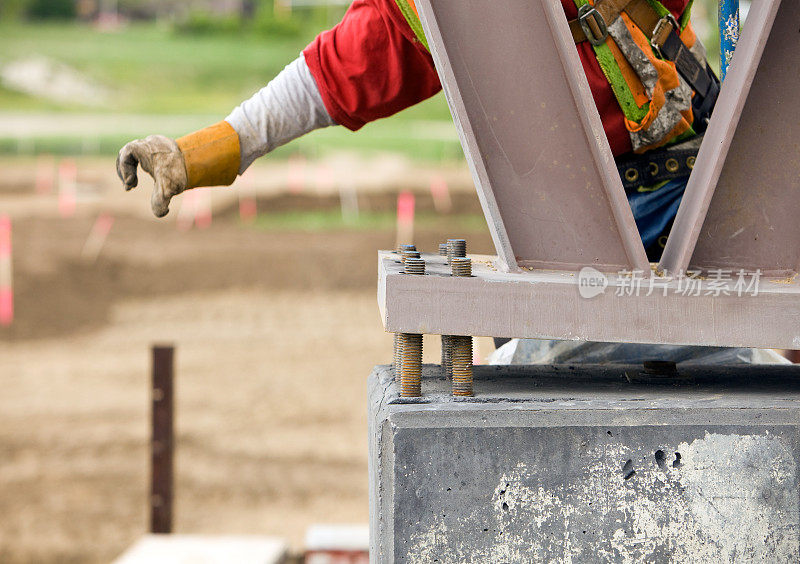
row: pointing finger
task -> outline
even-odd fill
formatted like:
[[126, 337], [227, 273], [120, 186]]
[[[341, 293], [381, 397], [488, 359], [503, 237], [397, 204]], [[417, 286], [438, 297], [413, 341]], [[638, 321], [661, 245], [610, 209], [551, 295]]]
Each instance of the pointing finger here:
[[120, 151], [117, 158], [117, 171], [120, 178], [126, 191], [130, 190], [138, 185], [137, 167], [140, 161], [140, 142], [135, 141], [125, 145]]

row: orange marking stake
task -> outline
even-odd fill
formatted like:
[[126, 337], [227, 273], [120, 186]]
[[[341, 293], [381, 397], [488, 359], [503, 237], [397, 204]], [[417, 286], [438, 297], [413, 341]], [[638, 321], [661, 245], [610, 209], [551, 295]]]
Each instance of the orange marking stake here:
[[195, 219], [195, 224], [200, 229], [205, 229], [211, 226], [212, 222], [212, 214], [211, 191], [207, 188], [197, 189], [198, 192]]
[[409, 191], [403, 191], [398, 195], [397, 206], [397, 245], [402, 244], [413, 242], [414, 228], [415, 206], [415, 197], [413, 193]]
[[341, 210], [343, 221], [346, 223], [353, 223], [357, 221], [359, 216], [359, 207], [357, 193], [352, 185], [346, 185], [342, 184], [339, 189]]
[[55, 163], [52, 155], [40, 155], [37, 160], [35, 183], [35, 190], [37, 194], [43, 195], [50, 194], [53, 190], [55, 183]]
[[430, 188], [435, 210], [439, 213], [449, 213], [452, 208], [452, 203], [447, 182], [443, 176], [439, 175], [436, 175], [431, 178]]
[[327, 194], [333, 192], [336, 182], [333, 169], [329, 166], [325, 165], [319, 165], [316, 169], [316, 186], [319, 192]]
[[182, 195], [182, 199], [180, 201], [180, 206], [176, 220], [176, 224], [179, 231], [187, 231], [191, 229], [195, 220], [197, 204], [197, 190], [190, 190]]
[[11, 236], [11, 222], [9, 216], [0, 216], [0, 326], [10, 326], [13, 321], [14, 313], [13, 286], [12, 255]]
[[58, 172], [58, 207], [60, 215], [65, 218], [73, 216], [76, 208], [77, 190], [77, 166], [73, 160], [63, 160], [60, 164]]
[[114, 223], [114, 217], [107, 213], [102, 213], [97, 218], [84, 245], [82, 252], [82, 258], [89, 262], [95, 262], [99, 255], [106, 241], [108, 235]]
[[298, 154], [290, 156], [288, 163], [288, 188], [291, 193], [300, 193], [305, 190], [306, 178], [306, 158], [302, 155]]
[[240, 179], [241, 185], [239, 193], [239, 209], [240, 219], [243, 223], [250, 224], [257, 218], [257, 202], [255, 196], [255, 188], [252, 174], [249, 170]]

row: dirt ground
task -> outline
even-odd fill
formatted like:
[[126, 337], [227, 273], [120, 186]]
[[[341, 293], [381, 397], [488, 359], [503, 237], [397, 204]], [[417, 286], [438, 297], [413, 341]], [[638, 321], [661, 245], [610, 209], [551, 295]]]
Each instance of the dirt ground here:
[[[222, 208], [207, 230], [178, 231], [173, 220], [157, 221], [141, 213], [147, 194], [120, 196], [112, 175], [95, 175], [92, 203], [79, 203], [75, 217], [59, 218], [54, 197], [33, 195], [34, 168], [0, 160], [6, 184], [0, 179], [0, 213], [12, 213], [17, 318], [11, 328], [0, 330], [0, 562], [108, 562], [147, 530], [149, 403], [149, 350], [152, 343], [173, 342], [177, 349], [176, 533], [261, 534], [285, 537], [299, 550], [306, 528], [313, 523], [365, 523], [368, 518], [365, 380], [373, 365], [391, 361], [391, 337], [382, 331], [376, 300], [376, 249], [394, 247], [393, 229], [306, 231], [273, 231], [241, 226], [231, 208]], [[458, 230], [456, 219], [445, 215], [440, 222], [416, 234], [419, 247], [432, 250], [447, 237], [464, 236], [475, 253], [493, 250], [486, 229]], [[99, 209], [113, 209], [116, 220], [97, 262], [83, 260], [80, 253]], [[276, 210], [339, 204], [329, 198], [259, 194], [259, 209]], [[453, 196], [457, 211], [478, 211], [477, 199], [469, 186], [455, 186]], [[379, 208], [393, 202], [396, 178], [383, 195], [364, 196], [364, 201]], [[438, 359], [438, 338], [426, 339], [426, 360]], [[488, 340], [480, 340], [479, 351], [484, 356], [492, 350]]]

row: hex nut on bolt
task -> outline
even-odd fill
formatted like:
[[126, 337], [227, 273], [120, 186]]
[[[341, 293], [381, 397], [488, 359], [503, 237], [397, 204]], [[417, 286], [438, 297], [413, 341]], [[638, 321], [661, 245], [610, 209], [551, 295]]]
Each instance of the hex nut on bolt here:
[[420, 258], [420, 255], [421, 256], [419, 252], [415, 250], [404, 250], [401, 254], [401, 263], [405, 263], [407, 259], [412, 258]]
[[472, 270], [471, 259], [466, 257], [453, 257], [450, 264], [451, 266], [451, 274], [455, 277], [472, 277]]
[[406, 274], [417, 275], [425, 275], [425, 268], [426, 264], [424, 259], [416, 257], [407, 257], [404, 262], [404, 271]]
[[463, 239], [448, 239], [447, 244], [447, 254], [448, 264], [451, 263], [454, 257], [465, 257], [467, 253], [466, 252], [466, 241]]

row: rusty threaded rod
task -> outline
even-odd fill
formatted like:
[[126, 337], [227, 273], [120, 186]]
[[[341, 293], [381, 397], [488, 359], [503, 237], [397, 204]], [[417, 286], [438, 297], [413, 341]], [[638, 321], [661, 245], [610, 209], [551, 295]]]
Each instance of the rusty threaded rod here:
[[422, 335], [418, 334], [408, 334], [404, 333], [400, 334], [401, 352], [401, 374], [400, 379], [401, 397], [408, 398], [421, 397], [422, 343]]
[[424, 259], [417, 257], [407, 257], [404, 262], [404, 271], [406, 274], [419, 275], [425, 275], [425, 263]]
[[451, 261], [451, 274], [455, 277], [472, 277], [472, 270], [471, 259], [466, 257], [453, 257]]
[[[453, 352], [455, 345], [456, 337], [451, 335], [441, 335], [442, 349], [442, 368], [447, 378], [453, 380]], [[467, 277], [471, 276], [471, 259], [466, 257], [454, 256], [450, 257], [448, 254], [448, 262], [450, 263], [452, 276], [457, 277]], [[459, 244], [464, 240], [448, 240], [447, 248], [449, 253], [450, 249], [460, 252]]]
[[441, 350], [442, 354], [441, 365], [445, 375], [448, 379], [452, 380], [453, 374], [452, 356], [453, 342], [452, 343], [453, 336], [449, 335], [441, 335]]
[[[417, 397], [421, 396], [422, 335], [406, 334], [396, 334], [394, 348], [394, 368], [395, 380], [400, 380], [402, 397]], [[404, 268], [404, 273], [412, 275], [425, 275], [425, 260], [420, 258], [420, 254], [416, 250], [404, 249], [402, 253]], [[405, 371], [408, 364], [410, 372]], [[418, 348], [415, 342], [419, 341]]]
[[400, 334], [395, 332], [394, 337], [394, 377], [395, 381], [399, 381], [402, 368], [402, 350], [400, 338]]
[[453, 342], [452, 363], [453, 367], [452, 392], [454, 396], [463, 397], [468, 397], [473, 396], [473, 373], [472, 356], [473, 344], [471, 336], [453, 336]]
[[401, 254], [401, 263], [405, 263], [408, 258], [420, 258], [420, 255], [421, 256], [419, 252], [415, 250], [404, 250]]
[[448, 264], [451, 263], [454, 257], [466, 257], [466, 241], [463, 239], [447, 239], [447, 254]]

